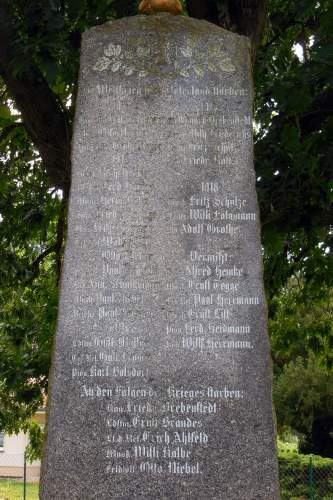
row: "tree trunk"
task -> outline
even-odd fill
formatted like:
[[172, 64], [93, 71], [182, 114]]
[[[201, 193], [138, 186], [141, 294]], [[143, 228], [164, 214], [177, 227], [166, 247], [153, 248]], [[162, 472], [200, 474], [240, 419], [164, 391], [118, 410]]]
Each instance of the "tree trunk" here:
[[24, 54], [25, 68], [20, 72], [14, 66], [12, 61], [19, 51], [23, 49], [19, 36], [16, 32], [9, 12], [8, 1], [0, 0], [0, 74], [6, 85], [8, 93], [14, 100], [16, 106], [21, 113], [25, 127], [42, 158], [51, 184], [56, 187], [63, 189], [66, 195], [69, 189], [70, 169], [70, 153], [71, 131], [66, 110], [63, 107], [58, 97], [54, 94], [40, 71], [29, 57], [25, 50]]
[[218, 5], [218, 2], [211, 0], [188, 0], [188, 9], [190, 16], [201, 19], [205, 19], [218, 25], [230, 31], [250, 37], [254, 57], [256, 48], [259, 44], [266, 17], [267, 4], [267, 0], [226, 0]]

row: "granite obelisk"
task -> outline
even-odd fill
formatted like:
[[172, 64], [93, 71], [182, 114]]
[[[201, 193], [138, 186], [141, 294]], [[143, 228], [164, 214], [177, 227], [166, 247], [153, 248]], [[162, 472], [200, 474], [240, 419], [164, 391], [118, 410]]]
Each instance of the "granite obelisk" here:
[[180, 499], [277, 500], [278, 484], [271, 391], [271, 372], [262, 271], [259, 221], [253, 164], [252, 123], [252, 86], [248, 40], [204, 21], [164, 14], [126, 18], [94, 28], [84, 33], [72, 157], [73, 167], [67, 243], [61, 283], [60, 306], [53, 361], [46, 443], [42, 471], [41, 500]]

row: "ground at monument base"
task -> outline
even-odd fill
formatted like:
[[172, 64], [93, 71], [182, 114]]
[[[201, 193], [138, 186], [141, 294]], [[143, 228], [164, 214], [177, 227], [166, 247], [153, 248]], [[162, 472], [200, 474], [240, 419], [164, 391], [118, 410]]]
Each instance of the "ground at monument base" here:
[[[22, 500], [23, 496], [23, 490], [24, 486], [22, 481], [18, 481], [11, 479], [0, 479], [0, 500]], [[39, 483], [26, 483], [26, 500], [38, 500], [39, 496], [38, 497]]]

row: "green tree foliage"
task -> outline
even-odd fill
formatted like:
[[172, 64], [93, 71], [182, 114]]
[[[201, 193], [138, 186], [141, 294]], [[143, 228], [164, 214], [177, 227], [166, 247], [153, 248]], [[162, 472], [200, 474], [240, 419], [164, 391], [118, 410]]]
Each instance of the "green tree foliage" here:
[[0, 370], [1, 374], [0, 393], [0, 425], [8, 431], [16, 431], [34, 412], [41, 403], [47, 384], [47, 374], [50, 361], [50, 352], [57, 307], [57, 283], [60, 264], [60, 252], [62, 244], [61, 223], [62, 202], [53, 190], [47, 188], [48, 183], [39, 158], [33, 149], [18, 115], [10, 116], [12, 129], [6, 135], [7, 129], [3, 133], [3, 155], [0, 161], [0, 180], [1, 192], [0, 211], [1, 215], [0, 232], [0, 256], [1, 260], [0, 279]]
[[[255, 118], [258, 124], [255, 152], [258, 178], [258, 191], [262, 218], [263, 242], [265, 253], [266, 288], [270, 298], [280, 290], [290, 276], [300, 273], [305, 282], [313, 289], [332, 286], [333, 269], [330, 251], [333, 236], [330, 227], [332, 220], [332, 194], [333, 184], [332, 173], [333, 151], [332, 139], [333, 131], [333, 2], [307, 0], [297, 1], [271, 0], [264, 45], [258, 55], [255, 71], [256, 79], [256, 99]], [[301, 57], [294, 52], [297, 44]]]
[[36, 421], [31, 421], [28, 430], [29, 444], [26, 449], [25, 454], [27, 460], [32, 463], [34, 460], [38, 460], [42, 455], [42, 451], [44, 439], [44, 430]]
[[276, 378], [275, 387], [275, 402], [278, 420], [280, 428], [289, 427], [299, 432], [302, 438], [301, 443], [301, 451], [307, 453], [309, 452], [324, 456], [333, 458], [333, 439], [331, 430], [333, 426], [333, 374], [322, 368], [314, 356], [310, 356], [306, 362], [300, 357], [284, 366], [282, 373]]
[[[9, 432], [24, 426], [47, 393], [48, 372], [57, 305], [57, 293], [64, 243], [70, 167], [70, 149], [79, 63], [80, 34], [88, 28], [111, 19], [136, 14], [137, 1], [108, 0], [0, 0], [0, 259], [0, 427]], [[328, 365], [331, 360], [329, 352], [332, 340], [326, 317], [318, 312], [331, 295], [333, 270], [331, 255], [332, 233], [329, 228], [332, 212], [332, 182], [333, 80], [333, 4], [328, 0], [270, 0], [267, 7], [264, 0], [186, 0], [188, 13], [194, 17], [203, 18], [251, 38], [256, 59], [254, 70], [256, 86], [255, 115], [256, 124], [255, 155], [263, 234], [266, 288], [269, 299], [274, 360], [278, 369], [298, 355], [305, 357], [313, 351]], [[295, 53], [296, 43], [304, 50], [302, 60]], [[302, 284], [302, 292], [294, 290], [295, 278]], [[257, 42], [265, 21], [266, 26], [260, 46]]]
[[271, 301], [271, 317], [269, 321], [269, 329], [271, 341], [272, 354], [277, 375], [283, 366], [298, 357], [305, 359], [315, 355], [319, 364], [324, 368], [331, 370], [333, 365], [333, 294], [332, 289], [318, 288], [313, 289], [296, 275], [292, 277], [279, 293], [274, 295]]

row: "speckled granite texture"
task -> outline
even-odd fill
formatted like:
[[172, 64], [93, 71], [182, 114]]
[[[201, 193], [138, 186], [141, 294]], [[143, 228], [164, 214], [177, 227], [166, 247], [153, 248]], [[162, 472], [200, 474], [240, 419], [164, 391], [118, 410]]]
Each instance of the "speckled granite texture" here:
[[247, 39], [225, 31], [205, 21], [165, 15], [128, 17], [90, 30], [84, 34], [72, 156], [73, 168], [67, 245], [62, 276], [59, 315], [53, 361], [47, 437], [42, 469], [41, 500], [175, 499], [278, 500], [278, 483], [271, 396], [271, 371], [263, 287], [259, 223], [252, 149], [252, 83]]

